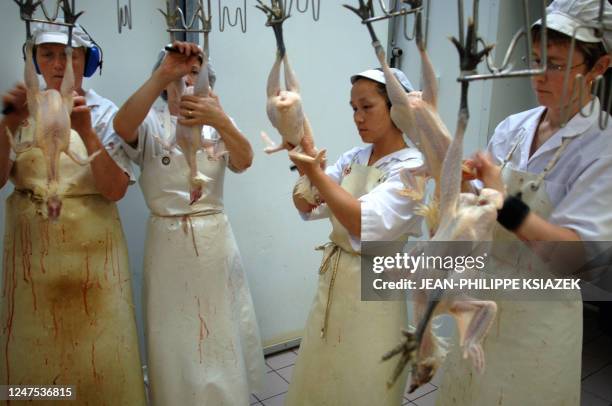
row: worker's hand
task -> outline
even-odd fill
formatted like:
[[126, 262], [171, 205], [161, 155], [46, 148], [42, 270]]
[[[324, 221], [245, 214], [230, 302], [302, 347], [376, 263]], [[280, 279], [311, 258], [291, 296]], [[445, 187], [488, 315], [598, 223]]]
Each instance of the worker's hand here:
[[473, 180], [478, 179], [478, 175], [476, 167], [476, 162], [472, 159], [467, 159], [462, 162], [462, 180], [465, 181], [469, 181]]
[[496, 190], [505, 195], [505, 186], [502, 179], [501, 172], [501, 167], [495, 164], [490, 153], [479, 151], [474, 156], [470, 163], [476, 171], [476, 178], [483, 182], [484, 186]]
[[71, 118], [71, 127], [82, 137], [89, 135], [93, 132], [91, 114], [91, 109], [86, 104], [85, 97], [76, 95], [73, 98], [73, 106], [70, 118]]
[[167, 51], [162, 62], [157, 70], [153, 74], [155, 78], [166, 84], [179, 79], [186, 75], [190, 74], [194, 66], [199, 67], [201, 58], [203, 57], [202, 52], [196, 44], [187, 42], [176, 41], [171, 44], [179, 52], [173, 52]]
[[23, 83], [18, 83], [10, 90], [2, 96], [3, 108], [11, 106], [11, 111], [5, 115], [5, 119], [9, 121], [12, 124], [17, 125], [26, 119], [27, 119], [29, 114], [27, 106], [27, 89]]
[[[303, 160], [296, 159], [289, 153], [289, 158], [297, 168], [300, 174], [301, 175], [305, 175], [309, 177], [318, 170], [321, 170], [320, 166], [314, 163], [307, 162], [301, 161]], [[289, 145], [290, 149], [292, 149], [290, 143]]]
[[186, 95], [181, 97], [179, 107], [181, 117], [177, 120], [180, 124], [188, 126], [201, 125], [208, 125], [218, 129], [228, 118], [220, 103], [219, 98], [216, 94], [211, 91], [208, 97], [200, 97], [192, 95]]

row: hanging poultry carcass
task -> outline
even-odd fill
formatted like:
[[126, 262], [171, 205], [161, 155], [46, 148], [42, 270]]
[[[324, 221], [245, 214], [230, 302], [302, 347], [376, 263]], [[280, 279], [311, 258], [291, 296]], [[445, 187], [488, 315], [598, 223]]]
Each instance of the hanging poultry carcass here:
[[10, 144], [17, 155], [23, 153], [34, 147], [41, 149], [46, 162], [47, 176], [47, 194], [45, 198], [48, 218], [56, 221], [60, 215], [62, 204], [59, 183], [60, 153], [65, 153], [76, 163], [83, 166], [87, 165], [102, 151], [97, 151], [85, 159], [80, 157], [69, 149], [70, 145], [71, 123], [70, 115], [73, 107], [74, 77], [72, 62], [72, 47], [68, 45], [65, 49], [66, 57], [66, 66], [61, 85], [60, 91], [53, 89], [40, 90], [39, 84], [33, 59], [34, 40], [30, 37], [26, 42], [25, 52], [26, 58], [24, 72], [27, 95], [28, 110], [35, 127], [33, 140], [17, 144], [7, 127], [7, 133]]
[[[271, 8], [258, 0], [258, 8], [268, 15], [267, 25], [273, 27], [277, 45], [277, 55], [269, 75], [267, 83], [267, 96], [266, 111], [271, 124], [277, 129], [283, 140], [282, 144], [276, 145], [264, 131], [260, 134], [268, 146], [264, 151], [269, 154], [285, 149], [289, 149], [289, 154], [292, 158], [307, 162], [324, 163], [326, 150], [317, 151], [314, 147], [312, 132], [309, 122], [303, 111], [302, 100], [300, 94], [300, 88], [296, 76], [289, 63], [283, 38], [282, 25], [287, 18], [284, 13], [282, 2], [273, 0]], [[284, 67], [285, 91], [281, 87], [280, 75], [282, 63]], [[305, 151], [303, 146], [308, 146], [313, 151]], [[314, 153], [315, 157], [303, 152]]]
[[[438, 291], [433, 294], [433, 298], [428, 298], [425, 291], [416, 291], [415, 314], [419, 324], [416, 332], [404, 332], [405, 342], [387, 354], [383, 358], [388, 359], [397, 354], [402, 353], [399, 363], [390, 384], [398, 378], [408, 362], [412, 362], [412, 369], [410, 393], [433, 378], [447, 351], [440, 346], [441, 342], [432, 332], [430, 323], [432, 318], [440, 314], [449, 314], [454, 317], [459, 333], [459, 344], [464, 348], [464, 357], [471, 357], [476, 372], [482, 372], [485, 365], [485, 358], [481, 343], [488, 331], [495, 317], [497, 309], [495, 302], [475, 299], [455, 292]], [[439, 195], [439, 210], [435, 218], [437, 226], [431, 241], [435, 244], [441, 242], [471, 242], [472, 249], [482, 242], [491, 241], [498, 210], [503, 204], [502, 194], [497, 191], [485, 188], [477, 194], [469, 193], [461, 193], [462, 171], [463, 140], [469, 117], [467, 101], [468, 82], [462, 81], [461, 102], [456, 132], [455, 136], [447, 150], [437, 180]], [[476, 50], [474, 23], [470, 21], [465, 45], [453, 38], [453, 42], [459, 51], [462, 72], [473, 71], [484, 56], [490, 52], [493, 47], [486, 47], [481, 51]], [[424, 96], [421, 102], [403, 103], [401, 107], [410, 107], [405, 110], [397, 109], [408, 117], [407, 121], [417, 123], [415, 111], [411, 107], [425, 103]], [[378, 45], [377, 54], [382, 57], [383, 69], [389, 81], [393, 83], [393, 78], [384, 60], [384, 52]], [[433, 128], [433, 134], [442, 134], [446, 131], [445, 127]], [[440, 151], [433, 148], [426, 157], [436, 156]], [[432, 112], [425, 106], [421, 106], [423, 111]], [[435, 121], [420, 121], [435, 125]], [[433, 166], [428, 163], [428, 169]]]
[[[198, 125], [188, 126], [177, 122], [174, 138], [166, 141], [157, 136], [155, 138], [158, 143], [165, 149], [171, 153], [174, 148], [178, 147], [184, 156], [189, 169], [188, 178], [190, 193], [190, 205], [195, 203], [203, 196], [203, 188], [206, 183], [212, 181], [212, 179], [200, 172], [197, 163], [197, 155], [201, 150], [208, 154], [209, 159], [218, 159], [228, 152], [223, 150], [215, 151], [218, 143], [204, 138], [202, 131], [203, 125]], [[194, 86], [186, 86], [184, 78], [181, 78], [172, 83], [168, 91], [179, 93], [175, 96], [180, 98], [182, 95], [192, 95], [200, 97], [208, 97], [210, 94], [210, 88], [207, 55], [201, 55], [202, 63], [196, 82]], [[174, 52], [175, 50], [170, 47], [167, 51]]]

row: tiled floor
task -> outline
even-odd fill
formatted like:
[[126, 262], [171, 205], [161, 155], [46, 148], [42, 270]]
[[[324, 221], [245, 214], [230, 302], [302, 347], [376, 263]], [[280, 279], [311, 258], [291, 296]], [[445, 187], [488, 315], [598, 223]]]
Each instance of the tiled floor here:
[[297, 357], [297, 348], [266, 357], [267, 370], [264, 390], [259, 394], [255, 395], [251, 395], [251, 405], [280, 406], [284, 405], [284, 399], [287, 392], [294, 364]]
[[[584, 321], [584, 337], [582, 375], [582, 406], [612, 406], [612, 338], [603, 334], [598, 330], [596, 316], [590, 312], [586, 311]], [[297, 354], [297, 348], [266, 357], [267, 371], [264, 391], [256, 396], [251, 395], [251, 405], [266, 406], [282, 406], [287, 392], [293, 368]], [[430, 382], [411, 394], [406, 394], [403, 405], [418, 406], [434, 406], [436, 397], [436, 392], [441, 381], [438, 375]]]

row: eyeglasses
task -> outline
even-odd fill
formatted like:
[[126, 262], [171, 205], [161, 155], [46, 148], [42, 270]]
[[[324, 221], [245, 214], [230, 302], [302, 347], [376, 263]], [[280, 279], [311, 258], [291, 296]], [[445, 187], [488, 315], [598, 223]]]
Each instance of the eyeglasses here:
[[[546, 64], [546, 72], [554, 73], [557, 72], [561, 72], [565, 71], [568, 67], [567, 65], [563, 65], [557, 64], [547, 61]], [[543, 67], [541, 61], [536, 58], [532, 59], [530, 69], [540, 69]], [[584, 60], [583, 62], [569, 67], [570, 70], [585, 64]], [[527, 57], [524, 56], [520, 59], [527, 64]]]

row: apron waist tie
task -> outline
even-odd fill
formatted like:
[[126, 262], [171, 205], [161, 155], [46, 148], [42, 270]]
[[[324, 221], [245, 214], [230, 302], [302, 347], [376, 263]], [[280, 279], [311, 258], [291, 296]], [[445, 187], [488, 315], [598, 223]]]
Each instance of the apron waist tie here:
[[349, 253], [349, 252], [345, 250], [334, 242], [329, 242], [325, 244], [317, 247], [314, 250], [326, 250], [329, 246], [331, 249], [324, 256], [318, 273], [321, 275], [325, 274], [329, 269], [331, 263], [331, 267], [332, 273], [329, 285], [323, 324], [320, 333], [321, 338], [325, 338], [326, 333], [327, 331], [329, 315], [333, 297], [333, 290], [338, 269], [340, 257], [342, 252]]
[[178, 215], [159, 215], [155, 213], [151, 213], [152, 216], [167, 218], [179, 218], [182, 224], [183, 230], [186, 235], [191, 231], [192, 242], [196, 256], [199, 257], [199, 253], [195, 237], [195, 234], [192, 221], [192, 217], [202, 217], [206, 216], [219, 214], [223, 213], [223, 209], [209, 209], [198, 212], [186, 214]]
[[152, 212], [151, 211], [151, 215], [158, 217], [169, 218], [180, 218], [184, 219], [188, 217], [201, 217], [211, 215], [220, 214], [224, 212], [223, 209], [207, 209], [193, 213], [175, 214], [177, 215], [160, 214]]

